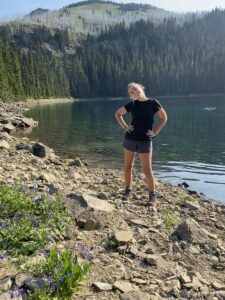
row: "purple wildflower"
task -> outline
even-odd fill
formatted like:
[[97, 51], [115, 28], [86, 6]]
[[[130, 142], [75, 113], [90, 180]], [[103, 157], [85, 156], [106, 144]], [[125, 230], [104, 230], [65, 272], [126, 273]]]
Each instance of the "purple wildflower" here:
[[45, 254], [48, 255], [49, 255], [50, 251], [50, 249], [45, 249]]
[[52, 277], [49, 277], [48, 279], [50, 283], [53, 283], [53, 281]]
[[61, 277], [59, 277], [59, 282], [62, 283], [63, 282], [63, 278]]
[[22, 288], [18, 290], [18, 296], [22, 296], [23, 290]]
[[71, 278], [72, 277], [72, 273], [68, 273], [67, 276], [69, 278]]
[[37, 186], [31, 186], [31, 188], [30, 186], [31, 190], [37, 190]]
[[54, 291], [57, 287], [57, 286], [53, 284], [51, 287]]

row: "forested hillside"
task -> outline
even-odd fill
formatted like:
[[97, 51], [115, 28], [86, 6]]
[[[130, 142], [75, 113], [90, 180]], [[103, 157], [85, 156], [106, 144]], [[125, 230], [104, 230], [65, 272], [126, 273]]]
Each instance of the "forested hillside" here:
[[71, 97], [115, 97], [126, 96], [126, 86], [128, 82], [135, 81], [143, 83], [151, 95], [158, 95], [202, 93], [221, 93], [225, 91], [225, 10], [214, 10], [201, 18], [193, 16], [182, 24], [173, 18], [166, 19], [162, 22], [156, 23], [149, 20], [140, 20], [131, 24], [128, 28], [123, 22], [108, 27], [97, 36], [88, 34], [79, 37], [79, 43], [74, 43], [67, 29], [62, 31], [58, 29], [48, 28], [44, 26], [30, 26], [26, 25], [20, 26], [9, 24], [0, 27], [0, 97], [4, 100], [18, 100], [26, 98]]
[[96, 0], [89, 0], [87, 1], [82, 1], [64, 7], [58, 10], [46, 10], [40, 8], [21, 18], [14, 21], [15, 24], [35, 24], [44, 25], [48, 27], [68, 30], [71, 38], [76, 39], [77, 34], [80, 33], [87, 34], [87, 33], [95, 35], [100, 33], [101, 29], [113, 25], [123, 22], [127, 28], [132, 23], [141, 19], [148, 20], [155, 22], [160, 22], [164, 19], [172, 16], [178, 19], [183, 19], [183, 15], [158, 8], [148, 4], [122, 3], [117, 3], [112, 1]]

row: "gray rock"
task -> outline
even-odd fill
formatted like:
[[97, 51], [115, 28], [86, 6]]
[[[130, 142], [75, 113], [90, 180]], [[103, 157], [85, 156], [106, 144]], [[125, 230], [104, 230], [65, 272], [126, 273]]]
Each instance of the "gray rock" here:
[[130, 282], [126, 281], [116, 281], [113, 286], [115, 288], [119, 290], [124, 293], [128, 293], [133, 291], [137, 291], [140, 289], [136, 286], [131, 284]]
[[225, 291], [225, 285], [223, 284], [219, 284], [221, 283], [215, 281], [211, 283], [213, 288], [218, 291]]
[[190, 297], [190, 294], [189, 293], [186, 289], [182, 289], [181, 291], [180, 289], [180, 297], [187, 299], [191, 298]]
[[184, 183], [183, 181], [180, 185], [179, 183], [178, 186], [184, 186], [182, 187], [188, 188], [189, 186], [189, 184], [188, 183], [184, 181]]
[[103, 192], [100, 192], [98, 195], [99, 198], [103, 200], [107, 200], [108, 198], [107, 194]]
[[131, 282], [136, 284], [141, 285], [147, 284], [147, 281], [140, 278], [133, 278], [132, 277]]
[[8, 142], [4, 140], [0, 140], [0, 149], [6, 149], [6, 150], [10, 149], [10, 146]]
[[191, 282], [191, 280], [190, 276], [186, 275], [188, 274], [183, 274], [180, 276], [180, 280], [182, 284], [189, 283]]
[[225, 291], [218, 291], [216, 292], [216, 296], [217, 296], [219, 300], [225, 300]]
[[132, 231], [126, 230], [120, 230], [122, 231], [118, 231], [114, 234], [114, 238], [115, 240], [117, 245], [120, 246], [124, 245], [131, 241], [133, 239], [133, 235]]
[[131, 292], [123, 294], [120, 295], [120, 299], [123, 300], [159, 300], [159, 298], [157, 296], [151, 295], [147, 293], [138, 291], [134, 291], [136, 292]]
[[54, 155], [56, 154], [51, 154], [48, 158], [48, 160], [52, 163], [56, 165], [63, 165], [63, 163], [59, 160], [61, 159], [59, 159]]
[[23, 124], [27, 127], [32, 127], [37, 126], [38, 122], [33, 120], [32, 118], [22, 118], [22, 120], [21, 120]]
[[0, 281], [0, 291], [7, 291], [11, 288], [12, 284], [12, 280], [9, 278], [5, 278], [1, 280]]
[[163, 258], [159, 255], [153, 254], [155, 255], [147, 255], [145, 259], [145, 262], [150, 265], [153, 266], [160, 267], [158, 268], [163, 268], [163, 269], [168, 267], [168, 262]]
[[26, 150], [32, 152], [32, 148], [27, 145], [23, 143], [20, 143], [16, 145], [16, 149], [19, 150]]
[[147, 228], [150, 226], [146, 224], [146, 222], [141, 219], [132, 219], [130, 220], [131, 224], [133, 224], [138, 226], [142, 226]]
[[0, 139], [10, 139], [11, 138], [9, 134], [6, 132], [0, 132]]
[[92, 208], [92, 209], [97, 211], [112, 212], [114, 210], [114, 206], [111, 204], [105, 201], [103, 201], [96, 197], [94, 197], [85, 193], [83, 193], [80, 199], [81, 204], [82, 204], [86, 207]]
[[[15, 292], [7, 292], [5, 293], [0, 295], [0, 300], [12, 300], [10, 299], [18, 300], [22, 300], [22, 297], [21, 296], [17, 296], [17, 293]], [[14, 295], [13, 297], [12, 299], [12, 295]]]
[[53, 183], [57, 181], [55, 176], [52, 174], [46, 173], [42, 173], [39, 177], [39, 179], [44, 180], [50, 183]]
[[10, 134], [17, 129], [13, 126], [13, 125], [9, 123], [10, 124], [6, 124], [3, 128], [3, 131], [8, 132], [6, 133]]
[[73, 170], [71, 170], [71, 169], [67, 171], [67, 175], [69, 179], [77, 181], [75, 180], [78, 180], [82, 179], [82, 176], [78, 173]]
[[199, 205], [196, 204], [192, 202], [188, 201], [184, 203], [184, 206], [190, 209], [191, 210], [199, 210], [200, 209]]
[[53, 152], [50, 148], [41, 143], [37, 143], [33, 145], [33, 154], [36, 156], [38, 156], [42, 158], [51, 156]]
[[108, 291], [112, 290], [112, 285], [107, 283], [99, 282], [93, 282], [92, 285], [99, 291]]
[[25, 285], [29, 290], [34, 291], [40, 289], [40, 290], [49, 287], [49, 283], [45, 280], [40, 278], [31, 277], [29, 278], [25, 281]]
[[101, 227], [101, 223], [99, 221], [92, 218], [91, 218], [87, 220], [86, 221], [83, 227], [85, 231], [86, 230], [89, 231], [99, 229]]
[[196, 243], [203, 244], [209, 239], [209, 237], [211, 234], [201, 227], [194, 219], [190, 218], [178, 225], [178, 226], [172, 234], [172, 236], [177, 236], [178, 239]]
[[25, 283], [25, 281], [32, 277], [31, 275], [27, 274], [17, 274], [15, 278], [15, 283], [19, 288], [23, 286]]
[[82, 167], [83, 165], [80, 159], [81, 158], [78, 158], [74, 159], [75, 160], [69, 162], [69, 165], [72, 166]]
[[136, 246], [132, 245], [131, 245], [129, 249], [129, 251], [134, 257], [138, 255], [138, 248]]

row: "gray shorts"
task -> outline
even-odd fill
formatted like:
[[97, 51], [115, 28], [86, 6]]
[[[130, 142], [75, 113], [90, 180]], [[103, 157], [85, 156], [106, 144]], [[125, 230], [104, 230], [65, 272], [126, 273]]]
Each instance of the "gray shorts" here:
[[132, 152], [144, 153], [148, 153], [152, 151], [153, 150], [152, 139], [151, 139], [148, 141], [140, 141], [130, 140], [125, 138], [123, 143], [123, 147]]

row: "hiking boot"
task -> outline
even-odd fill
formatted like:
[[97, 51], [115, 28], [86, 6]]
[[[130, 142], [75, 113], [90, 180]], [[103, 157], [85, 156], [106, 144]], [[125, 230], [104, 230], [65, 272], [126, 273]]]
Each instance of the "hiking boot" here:
[[122, 200], [126, 201], [130, 199], [132, 190], [130, 189], [132, 188], [126, 187], [123, 193]]
[[155, 203], [156, 205], [157, 198], [157, 194], [154, 192], [150, 191], [149, 194], [149, 198], [148, 205], [153, 206]]

